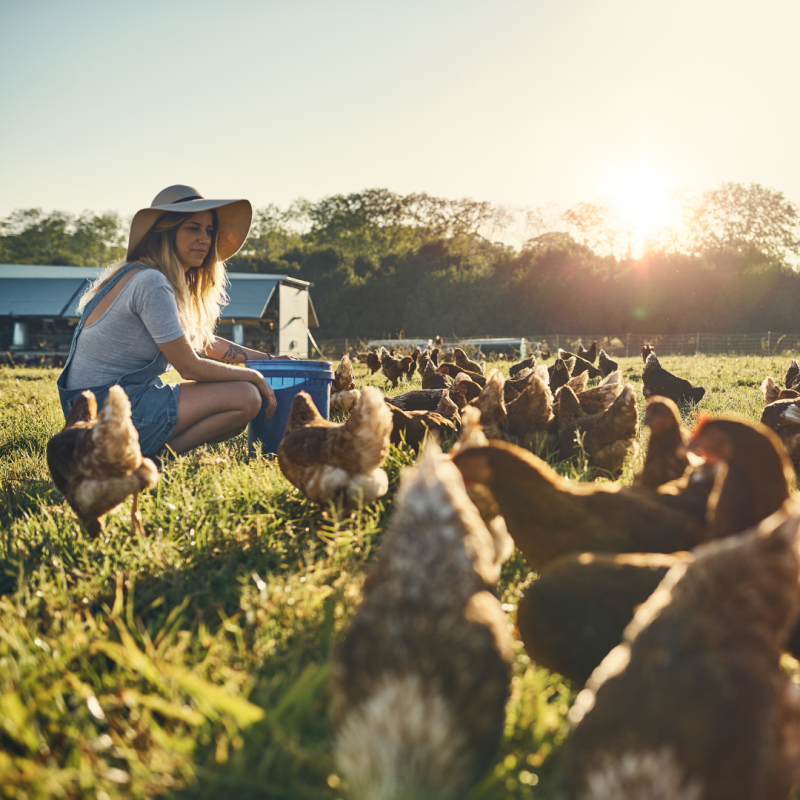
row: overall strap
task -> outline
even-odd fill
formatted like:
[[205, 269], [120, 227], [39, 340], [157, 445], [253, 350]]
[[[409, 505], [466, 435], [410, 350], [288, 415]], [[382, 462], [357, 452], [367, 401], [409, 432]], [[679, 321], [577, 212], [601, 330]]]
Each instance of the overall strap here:
[[96, 293], [87, 304], [84, 309], [75, 332], [75, 336], [81, 330], [86, 320], [97, 305], [124, 275], [132, 271], [148, 267], [143, 264], [129, 264], [118, 271], [101, 290]]
[[148, 268], [147, 265], [135, 263], [127, 265], [119, 270], [99, 292], [89, 301], [84, 309], [74, 332], [69, 353], [63, 370], [59, 379], [59, 386], [65, 383], [65, 377], [75, 352], [77, 340], [86, 320], [97, 305], [124, 275], [136, 269]]

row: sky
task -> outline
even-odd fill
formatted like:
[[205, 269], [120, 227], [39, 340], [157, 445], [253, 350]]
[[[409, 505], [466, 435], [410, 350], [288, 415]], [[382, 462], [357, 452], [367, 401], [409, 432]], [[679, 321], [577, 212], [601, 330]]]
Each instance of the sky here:
[[792, 160], [800, 129], [800, 71], [795, 63], [800, 4], [793, 0], [462, 0], [369, 0], [263, 0], [189, 1], [0, 0], [0, 218], [17, 208], [130, 213], [149, 205], [156, 193], [172, 183], [190, 184], [207, 197], [250, 199], [256, 207], [380, 187], [401, 193], [423, 192], [452, 199], [466, 197], [522, 208], [556, 203], [564, 207], [601, 196], [642, 169], [667, 187], [703, 191], [726, 181], [758, 182], [800, 203], [800, 174]]

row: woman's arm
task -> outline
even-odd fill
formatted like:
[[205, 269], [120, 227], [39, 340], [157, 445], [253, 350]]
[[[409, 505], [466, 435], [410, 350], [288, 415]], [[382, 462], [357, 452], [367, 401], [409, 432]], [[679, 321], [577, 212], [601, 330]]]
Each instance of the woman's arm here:
[[294, 359], [290, 356], [276, 356], [239, 345], [232, 342], [221, 337], [215, 337], [214, 341], [202, 354], [213, 359], [230, 363], [243, 363], [247, 360], [280, 359]]
[[[202, 382], [245, 381], [253, 383], [267, 403], [266, 416], [271, 418], [277, 406], [274, 392], [262, 374], [255, 370], [239, 367], [202, 358], [197, 353], [192, 347], [186, 335], [180, 338], [164, 343], [156, 344], [172, 365], [184, 379]], [[248, 352], [261, 356], [262, 354], [244, 348], [246, 357]]]

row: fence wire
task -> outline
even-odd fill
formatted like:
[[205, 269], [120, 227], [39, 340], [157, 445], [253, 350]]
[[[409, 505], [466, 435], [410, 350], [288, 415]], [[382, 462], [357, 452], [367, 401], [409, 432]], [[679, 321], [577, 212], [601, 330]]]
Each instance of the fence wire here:
[[[527, 353], [541, 349], [555, 354], [559, 347], [573, 353], [580, 342], [587, 349], [595, 339], [600, 347], [610, 356], [627, 357], [639, 355], [644, 344], [651, 344], [659, 355], [694, 355], [698, 354], [721, 355], [773, 355], [800, 351], [800, 333], [768, 332], [747, 334], [719, 333], [645, 334], [639, 333], [605, 334], [538, 334], [521, 336], [517, 339], [503, 340], [504, 345], [498, 345], [487, 339], [481, 344], [479, 339], [448, 337], [442, 345], [445, 349], [460, 346], [471, 354], [481, 351], [484, 355], [499, 354], [518, 356], [523, 346]], [[326, 358], [337, 359], [345, 352], [352, 354], [366, 351], [370, 345], [384, 344], [387, 348], [410, 349], [415, 343], [429, 341], [424, 339], [371, 340], [358, 338], [325, 339], [318, 342], [320, 349]]]

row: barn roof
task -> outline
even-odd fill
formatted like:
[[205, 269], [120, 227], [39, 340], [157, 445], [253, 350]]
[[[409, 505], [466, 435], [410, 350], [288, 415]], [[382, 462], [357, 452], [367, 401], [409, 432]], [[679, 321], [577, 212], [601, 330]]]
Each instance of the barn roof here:
[[[89, 285], [103, 270], [98, 268], [54, 266], [0, 264], [0, 316], [77, 317], [77, 302]], [[231, 301], [223, 308], [222, 319], [257, 319], [263, 316], [278, 284], [286, 284], [308, 289], [312, 284], [287, 275], [228, 272], [230, 283], [227, 291]], [[309, 293], [309, 327], [320, 327]]]

